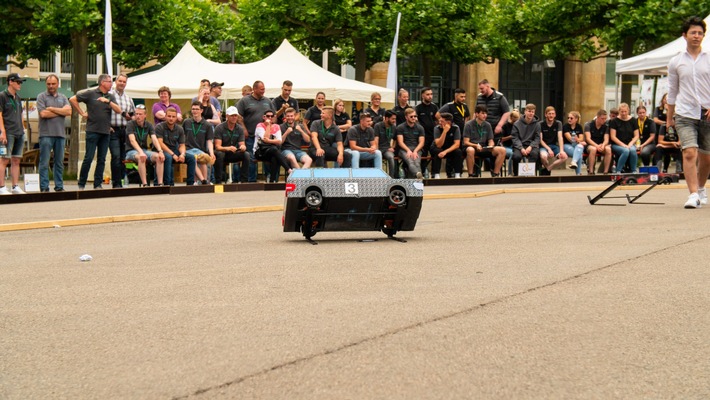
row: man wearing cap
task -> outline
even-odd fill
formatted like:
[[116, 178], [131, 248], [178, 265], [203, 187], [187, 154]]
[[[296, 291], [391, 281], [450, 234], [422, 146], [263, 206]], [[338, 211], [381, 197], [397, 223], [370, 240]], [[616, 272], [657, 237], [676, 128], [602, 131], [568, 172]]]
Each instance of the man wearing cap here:
[[[239, 123], [240, 116], [236, 107], [231, 106], [226, 109], [227, 120], [219, 125], [214, 130], [214, 145], [216, 157], [215, 168], [215, 182], [219, 184], [223, 183], [224, 166], [225, 162], [229, 163], [240, 162], [240, 170], [239, 183], [247, 182], [248, 178], [248, 165], [250, 157], [246, 150], [244, 129]], [[236, 180], [236, 176], [233, 180]]]
[[[105, 164], [106, 154], [109, 146], [111, 125], [111, 111], [122, 113], [115, 96], [109, 92], [113, 82], [111, 76], [107, 74], [100, 74], [97, 88], [84, 89], [70, 98], [69, 102], [77, 113], [87, 119], [85, 144], [85, 156], [81, 168], [78, 183], [79, 191], [84, 189], [95, 153], [97, 153], [97, 161], [94, 173], [94, 189], [101, 189]], [[79, 101], [85, 103], [87, 111], [82, 110], [79, 105]]]
[[299, 113], [298, 101], [290, 96], [292, 89], [293, 83], [289, 80], [284, 80], [282, 87], [282, 91], [281, 95], [273, 99], [272, 104], [274, 110], [276, 110], [277, 124], [284, 124], [285, 113], [287, 109], [292, 108], [294, 109], [296, 113]]
[[122, 73], [117, 76], [114, 88], [109, 92], [115, 96], [122, 113], [112, 111], [111, 116], [111, 135], [109, 149], [111, 156], [111, 166], [112, 188], [118, 188], [122, 187], [121, 179], [125, 176], [125, 168], [122, 161], [126, 158], [126, 123], [131, 120], [135, 110], [135, 105], [132, 98], [125, 93], [125, 88], [127, 84], [127, 75]]
[[[7, 78], [8, 89], [0, 93], [0, 149], [4, 150], [0, 154], [0, 195], [12, 194], [25, 194], [18, 184], [20, 172], [20, 162], [23, 154], [24, 130], [21, 99], [18, 93], [26, 79], [21, 78], [18, 73], [10, 73]], [[5, 186], [5, 170], [8, 164], [11, 164], [10, 172], [11, 172], [12, 189], [10, 192]]]
[[220, 114], [221, 119], [222, 107], [219, 98], [222, 93], [222, 87], [224, 86], [224, 82], [212, 82], [210, 85], [210, 96], [211, 94], [210, 100], [211, 104], [215, 107], [216, 111]]
[[[249, 95], [241, 98], [236, 104], [239, 114], [243, 117], [245, 125], [247, 129], [245, 142], [247, 147], [247, 151], [253, 155], [254, 142], [256, 126], [263, 120], [264, 113], [272, 107], [271, 101], [265, 95], [265, 84], [261, 81], [255, 81], [252, 88], [253, 92]], [[251, 162], [249, 169], [249, 182], [256, 182], [257, 171], [255, 162]]]
[[72, 111], [67, 97], [58, 92], [59, 82], [57, 75], [51, 74], [45, 80], [47, 90], [37, 95], [37, 108], [39, 116], [39, 129], [40, 159], [39, 163], [40, 185], [41, 192], [49, 192], [49, 181], [48, 176], [50, 153], [54, 152], [53, 178], [54, 176], [55, 191], [64, 191], [63, 184], [63, 166], [65, 147], [65, 118], [71, 115]]

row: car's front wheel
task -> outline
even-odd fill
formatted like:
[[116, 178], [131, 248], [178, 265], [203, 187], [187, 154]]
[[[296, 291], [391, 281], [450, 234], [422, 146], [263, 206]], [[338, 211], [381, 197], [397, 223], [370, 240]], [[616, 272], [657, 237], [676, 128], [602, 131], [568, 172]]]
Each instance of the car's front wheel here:
[[316, 208], [320, 206], [321, 205], [323, 201], [323, 197], [321, 193], [319, 191], [315, 190], [308, 190], [305, 196], [305, 201], [308, 207], [312, 208]]
[[404, 190], [399, 188], [394, 188], [390, 191], [388, 199], [390, 203], [391, 204], [395, 206], [400, 206], [406, 203], [406, 194]]

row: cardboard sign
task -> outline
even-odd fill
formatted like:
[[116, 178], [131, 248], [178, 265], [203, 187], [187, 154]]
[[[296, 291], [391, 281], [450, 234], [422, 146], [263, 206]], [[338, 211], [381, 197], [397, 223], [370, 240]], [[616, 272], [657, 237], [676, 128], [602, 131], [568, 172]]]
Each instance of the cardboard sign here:
[[40, 182], [39, 174], [25, 174], [24, 176], [25, 192], [39, 192], [40, 190]]
[[518, 176], [535, 176], [535, 163], [529, 163], [521, 162], [519, 163], [518, 172]]

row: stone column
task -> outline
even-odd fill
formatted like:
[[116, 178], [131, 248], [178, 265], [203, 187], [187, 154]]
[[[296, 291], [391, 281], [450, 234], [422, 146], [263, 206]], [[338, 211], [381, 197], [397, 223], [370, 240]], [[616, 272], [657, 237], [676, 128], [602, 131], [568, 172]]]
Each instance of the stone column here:
[[564, 103], [564, 113], [575, 110], [580, 112], [582, 116], [582, 123], [591, 120], [599, 109], [604, 107], [604, 99], [606, 72], [606, 58], [600, 58], [587, 63], [583, 63], [573, 57], [565, 61]]

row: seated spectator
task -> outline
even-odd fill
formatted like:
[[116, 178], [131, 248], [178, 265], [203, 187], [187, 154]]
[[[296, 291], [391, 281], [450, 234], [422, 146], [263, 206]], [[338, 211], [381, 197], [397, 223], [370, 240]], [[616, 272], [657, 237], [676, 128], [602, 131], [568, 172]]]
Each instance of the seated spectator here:
[[469, 177], [474, 176], [475, 157], [489, 159], [494, 158], [494, 163], [491, 172], [493, 177], [500, 176], [500, 172], [505, 159], [506, 154], [505, 149], [501, 146], [495, 146], [493, 130], [491, 124], [486, 121], [487, 115], [487, 107], [484, 105], [477, 105], [474, 112], [475, 116], [473, 120], [466, 122], [464, 127], [462, 148], [466, 155], [466, 161]]
[[581, 116], [579, 112], [575, 111], [568, 112], [568, 122], [563, 127], [564, 150], [567, 156], [572, 158], [569, 168], [574, 169], [576, 174], [577, 175], [581, 175], [581, 171], [583, 154], [587, 144], [585, 141], [583, 128], [580, 124]]
[[347, 112], [344, 111], [344, 102], [340, 99], [336, 99], [333, 106], [335, 111], [334, 116], [334, 121], [340, 130], [343, 135], [347, 134], [347, 133], [352, 126], [352, 122], [350, 117]]
[[358, 125], [350, 127], [347, 134], [347, 140], [349, 143], [349, 148], [345, 150], [351, 154], [351, 162], [352, 168], [360, 168], [360, 160], [374, 160], [374, 168], [382, 169], [382, 155], [378, 147], [378, 140], [371, 126], [372, 122], [372, 117], [368, 114], [362, 114]]
[[636, 145], [637, 140], [639, 140], [639, 131], [636, 119], [630, 115], [630, 110], [628, 104], [622, 102], [619, 106], [619, 114], [617, 118], [613, 119], [609, 122], [610, 134], [610, 139], [612, 146], [612, 150], [617, 156], [616, 173], [622, 173], [628, 161], [630, 173], [636, 172], [638, 159]]
[[334, 108], [325, 105], [321, 111], [319, 120], [315, 121], [310, 125], [311, 139], [311, 146], [309, 149], [309, 156], [315, 160], [316, 167], [323, 167], [326, 161], [333, 161], [345, 168], [349, 168], [351, 164], [351, 154], [344, 152], [343, 139], [342, 135], [340, 131], [333, 121]]
[[248, 182], [248, 169], [250, 158], [245, 142], [245, 131], [239, 120], [241, 118], [236, 107], [231, 106], [226, 109], [227, 120], [223, 123], [219, 124], [214, 130], [214, 145], [216, 158], [215, 167], [215, 183], [220, 184], [226, 181], [223, 177], [225, 163], [234, 163], [239, 162], [241, 165], [239, 169], [239, 179], [235, 176], [232, 181]]
[[556, 165], [564, 163], [567, 158], [567, 154], [562, 151], [563, 147], [562, 123], [555, 119], [556, 112], [554, 107], [548, 106], [545, 110], [545, 119], [540, 122], [541, 133], [540, 150], [540, 158], [542, 166], [550, 172]]
[[645, 106], [639, 105], [636, 110], [637, 116], [637, 120], [641, 144], [639, 145], [638, 149], [640, 157], [644, 166], [650, 165], [656, 148], [657, 132], [656, 125], [651, 119], [647, 117], [647, 110]]
[[425, 132], [423, 127], [417, 123], [418, 117], [415, 109], [411, 108], [404, 109], [405, 122], [397, 126], [395, 131], [397, 138], [397, 143], [399, 151], [399, 157], [406, 166], [406, 173], [408, 178], [416, 178], [421, 179], [423, 176], [421, 170], [421, 155], [424, 144], [425, 136]]
[[166, 86], [161, 86], [158, 91], [159, 97], [159, 101], [154, 104], [152, 108], [152, 112], [154, 117], [154, 121], [156, 125], [166, 120], [165, 116], [166, 114], [167, 108], [171, 107], [176, 110], [177, 116], [176, 122], [181, 123], [183, 120], [183, 116], [181, 113], [180, 107], [175, 103], [170, 102], [171, 98], [171, 93], [170, 89]]
[[282, 154], [294, 169], [299, 168], [299, 161], [302, 165], [302, 168], [310, 168], [312, 161], [311, 157], [303, 149], [304, 146], [309, 146], [311, 138], [308, 130], [303, 124], [298, 121], [299, 117], [296, 109], [288, 107], [284, 113], [284, 123], [281, 124], [280, 128], [282, 132], [282, 142], [281, 150]]
[[254, 155], [257, 160], [271, 163], [270, 173], [270, 177], [266, 177], [266, 182], [278, 182], [280, 167], [284, 167], [287, 175], [291, 173], [292, 169], [286, 159], [282, 154], [280, 148], [282, 141], [281, 130], [278, 124], [275, 123], [275, 111], [271, 110], [265, 110], [263, 117], [263, 122], [257, 124], [255, 131]]
[[604, 157], [604, 173], [608, 174], [611, 167], [611, 147], [609, 144], [609, 126], [606, 122], [607, 115], [605, 110], [598, 110], [596, 118], [584, 124], [584, 141], [587, 142], [587, 174], [594, 175], [595, 166], [597, 161], [597, 157]]
[[183, 124], [183, 130], [185, 131], [186, 141], [185, 141], [187, 153], [193, 155], [198, 165], [196, 171], [196, 175], [201, 184], [205, 185], [210, 183], [208, 180], [209, 177], [207, 169], [208, 165], [213, 166], [216, 160], [213, 143], [214, 137], [214, 130], [211, 124], [202, 118], [202, 110], [200, 102], [193, 102], [191, 106], [191, 118], [186, 119]]
[[660, 105], [654, 110], [653, 120], [656, 125], [657, 129], [657, 134], [660, 134], [660, 127], [666, 125], [667, 114], [667, 110], [668, 106], [667, 103], [667, 99], [668, 93], [664, 93], [661, 99]]
[[165, 161], [164, 150], [158, 146], [156, 151], [149, 150], [148, 141], [148, 137], [150, 137], [154, 145], [159, 143], [152, 124], [146, 120], [146, 110], [144, 105], [140, 104], [135, 107], [134, 120], [128, 121], [126, 127], [126, 133], [128, 137], [126, 144], [126, 159], [134, 162], [138, 164], [138, 170], [141, 181], [141, 185], [144, 187], [148, 186], [146, 174], [146, 163], [148, 160], [155, 165], [155, 173], [158, 184], [158, 186], [162, 186], [164, 182], [164, 163]]
[[192, 102], [196, 101], [200, 101], [200, 92], [204, 89], [210, 89], [211, 83], [209, 79], [202, 79], [199, 86], [198, 91], [198, 95], [192, 98]]
[[520, 114], [519, 110], [515, 109], [509, 113], [509, 119], [502, 127], [501, 134], [494, 134], [494, 140], [497, 146], [503, 146], [506, 151], [506, 158], [509, 159], [512, 157], [513, 150], [512, 143], [512, 132], [513, 124], [520, 118]]
[[174, 186], [174, 181], [172, 163], [185, 163], [187, 166], [187, 186], [194, 185], [196, 165], [194, 156], [186, 153], [185, 140], [185, 134], [183, 128], [177, 124], [177, 112], [174, 108], [170, 107], [165, 112], [166, 121], [156, 125], [155, 131], [160, 147], [165, 153], [164, 175], [163, 182], [168, 185]]
[[312, 131], [310, 128], [313, 122], [321, 119], [321, 114], [322, 110], [325, 106], [326, 97], [324, 92], [318, 92], [314, 101], [315, 103], [312, 107], [308, 108], [304, 117], [304, 124]]
[[453, 164], [454, 177], [460, 179], [463, 167], [463, 158], [461, 150], [461, 134], [459, 126], [453, 123], [453, 115], [445, 112], [440, 114], [439, 125], [434, 127], [434, 139], [430, 147], [430, 151], [432, 159], [432, 173], [434, 179], [439, 179], [440, 175], [442, 159], [446, 158], [446, 162]]
[[513, 174], [517, 176], [520, 162], [526, 157], [527, 162], [536, 163], [539, 156], [540, 132], [540, 125], [535, 119], [536, 106], [529, 102], [525, 107], [524, 115], [513, 126], [512, 132], [513, 150]]
[[667, 173], [670, 161], [670, 157], [673, 156], [676, 161], [676, 173], [680, 173], [683, 172], [681, 143], [674, 127], [669, 130], [668, 131], [664, 123], [661, 127], [658, 139], [658, 143], [656, 148], [655, 159], [658, 169], [664, 173]]
[[396, 148], [394, 131], [396, 123], [396, 114], [390, 110], [386, 110], [384, 113], [383, 120], [375, 124], [374, 128], [375, 134], [378, 139], [378, 146], [383, 158], [387, 163], [389, 175], [396, 180], [399, 176], [395, 158], [395, 148]]
[[220, 125], [221, 121], [221, 116], [215, 107], [211, 102], [212, 97], [209, 89], [206, 88], [201, 90], [199, 96], [200, 100], [199, 100], [202, 111], [202, 118], [214, 126]]
[[244, 85], [241, 90], [242, 93], [242, 97], [245, 97], [251, 95], [253, 91], [253, 88], [249, 85]]
[[368, 114], [372, 117], [374, 126], [375, 125], [380, 122], [382, 122], [385, 116], [385, 109], [380, 107], [381, 101], [381, 95], [377, 92], [373, 92], [371, 96], [370, 106], [366, 108], [363, 112]]

